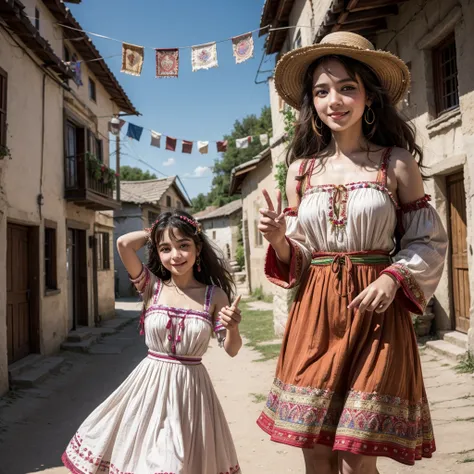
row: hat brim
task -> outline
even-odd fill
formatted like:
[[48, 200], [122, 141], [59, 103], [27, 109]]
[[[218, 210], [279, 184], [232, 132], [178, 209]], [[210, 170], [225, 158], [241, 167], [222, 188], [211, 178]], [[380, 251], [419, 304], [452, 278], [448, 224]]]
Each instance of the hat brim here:
[[371, 50], [326, 43], [298, 48], [287, 53], [278, 61], [275, 71], [275, 86], [282, 99], [295, 109], [300, 110], [304, 80], [307, 69], [313, 62], [322, 57], [330, 55], [336, 55], [345, 56], [359, 61], [365, 64], [373, 70], [387, 94], [392, 104], [396, 105], [404, 96], [408, 90], [410, 83], [410, 74], [407, 66], [401, 59], [389, 52], [377, 50]]

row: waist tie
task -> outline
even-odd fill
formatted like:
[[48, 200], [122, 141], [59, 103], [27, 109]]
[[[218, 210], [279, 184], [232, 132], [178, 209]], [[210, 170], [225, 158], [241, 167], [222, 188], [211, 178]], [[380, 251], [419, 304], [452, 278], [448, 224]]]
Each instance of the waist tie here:
[[[389, 264], [391, 260], [388, 252], [378, 251], [349, 252], [345, 253], [321, 253], [313, 252], [311, 264], [317, 266], [331, 266], [331, 271], [337, 275], [334, 286], [336, 293], [342, 297], [346, 297], [354, 292], [354, 285], [352, 269], [354, 265], [372, 265]], [[348, 274], [348, 291], [345, 295], [340, 288], [340, 283], [342, 279], [342, 274], [344, 266]]]
[[186, 356], [182, 356], [174, 354], [170, 354], [157, 352], [150, 350], [149, 349], [147, 357], [152, 359], [159, 360], [171, 363], [186, 365], [197, 365], [201, 364], [202, 358], [200, 357]]

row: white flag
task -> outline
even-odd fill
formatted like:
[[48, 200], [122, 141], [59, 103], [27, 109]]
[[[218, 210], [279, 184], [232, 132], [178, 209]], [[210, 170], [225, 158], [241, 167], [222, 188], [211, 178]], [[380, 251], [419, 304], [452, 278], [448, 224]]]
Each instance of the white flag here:
[[207, 154], [208, 152], [208, 148], [209, 142], [207, 141], [198, 141], [198, 149], [201, 154]]
[[200, 69], [208, 69], [218, 67], [217, 50], [215, 41], [211, 43], [203, 44], [202, 45], [192, 46], [192, 71], [194, 72]]
[[247, 137], [238, 139], [236, 139], [236, 148], [239, 149], [243, 149], [248, 148], [249, 144], [251, 141], [252, 137], [250, 136]]
[[151, 134], [151, 146], [154, 146], [160, 148], [160, 146], [161, 138], [162, 134], [154, 131], [152, 129]]
[[267, 145], [269, 141], [268, 136], [268, 134], [261, 134], [259, 138], [260, 138], [260, 142], [262, 146], [263, 146]]

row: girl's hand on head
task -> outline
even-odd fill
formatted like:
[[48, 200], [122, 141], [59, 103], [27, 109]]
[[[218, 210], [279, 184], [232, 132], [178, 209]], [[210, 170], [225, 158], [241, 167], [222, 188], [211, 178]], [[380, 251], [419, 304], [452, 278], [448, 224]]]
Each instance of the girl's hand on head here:
[[226, 306], [222, 308], [218, 315], [222, 324], [225, 328], [229, 330], [237, 328], [241, 321], [241, 312], [238, 305], [242, 297], [239, 294], [230, 307]]

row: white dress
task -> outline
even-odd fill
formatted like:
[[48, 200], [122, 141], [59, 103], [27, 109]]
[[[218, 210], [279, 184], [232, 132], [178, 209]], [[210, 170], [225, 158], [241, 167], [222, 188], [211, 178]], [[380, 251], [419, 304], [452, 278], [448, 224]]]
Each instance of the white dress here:
[[62, 458], [64, 465], [74, 474], [241, 474], [230, 430], [206, 369], [201, 363], [201, 358], [207, 350], [212, 332], [222, 331], [223, 327], [218, 323], [213, 327], [209, 310], [214, 287], [207, 287], [204, 307], [202, 311], [175, 308], [158, 304], [162, 282], [148, 274], [148, 284], [153, 284], [153, 298], [145, 314], [145, 333], [149, 354], [136, 368], [116, 391], [101, 404], [82, 424], [70, 442]]

